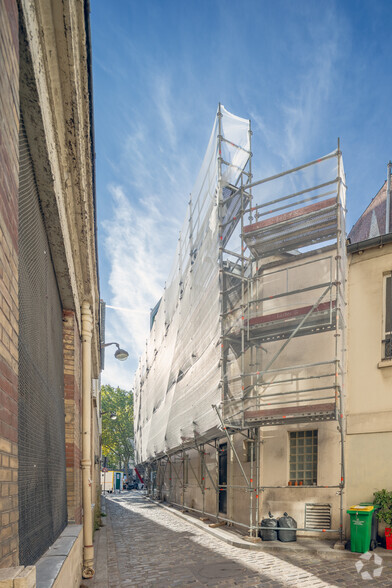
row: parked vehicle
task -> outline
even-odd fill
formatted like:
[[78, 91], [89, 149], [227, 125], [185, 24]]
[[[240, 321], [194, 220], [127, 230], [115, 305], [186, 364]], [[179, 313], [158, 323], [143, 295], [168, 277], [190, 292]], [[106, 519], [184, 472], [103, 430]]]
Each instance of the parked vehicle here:
[[123, 473], [118, 471], [101, 471], [101, 483], [102, 491], [111, 493], [116, 491], [121, 492], [123, 485], [122, 483]]

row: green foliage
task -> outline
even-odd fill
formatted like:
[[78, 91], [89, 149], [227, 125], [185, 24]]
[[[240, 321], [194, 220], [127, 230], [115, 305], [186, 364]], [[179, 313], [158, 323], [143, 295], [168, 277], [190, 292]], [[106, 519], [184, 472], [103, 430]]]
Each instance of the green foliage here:
[[95, 514], [94, 521], [94, 532], [99, 530], [102, 525], [100, 519], [99, 515]]
[[389, 526], [392, 524], [392, 491], [388, 491], [383, 489], [374, 493], [374, 504], [379, 504], [381, 507], [377, 514], [378, 519], [384, 522]]
[[[111, 469], [122, 469], [124, 466], [128, 473], [128, 466], [129, 462], [134, 456], [133, 442], [134, 434], [133, 422], [134, 418], [133, 403], [133, 393], [122, 389], [118, 387], [114, 388], [109, 385], [104, 385], [101, 389], [102, 428], [102, 455], [107, 458], [107, 466]], [[117, 419], [113, 421], [110, 417], [111, 413], [116, 413]]]
[[94, 515], [94, 531], [95, 531], [99, 530], [102, 525], [101, 519], [100, 506], [100, 489], [98, 489], [97, 492], [95, 508]]

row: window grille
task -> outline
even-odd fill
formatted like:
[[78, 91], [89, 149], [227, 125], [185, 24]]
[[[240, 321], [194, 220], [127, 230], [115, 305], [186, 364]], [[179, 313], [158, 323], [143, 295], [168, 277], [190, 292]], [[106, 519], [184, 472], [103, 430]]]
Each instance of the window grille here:
[[62, 308], [45, 228], [32, 161], [25, 130], [21, 119], [19, 143], [19, 237], [19, 367], [18, 400], [19, 512], [19, 556], [21, 565], [32, 565], [43, 555], [61, 533], [67, 522], [63, 367]]
[[318, 441], [318, 430], [308, 430], [306, 431], [297, 431], [289, 433], [290, 451], [290, 474], [289, 485], [317, 485]]

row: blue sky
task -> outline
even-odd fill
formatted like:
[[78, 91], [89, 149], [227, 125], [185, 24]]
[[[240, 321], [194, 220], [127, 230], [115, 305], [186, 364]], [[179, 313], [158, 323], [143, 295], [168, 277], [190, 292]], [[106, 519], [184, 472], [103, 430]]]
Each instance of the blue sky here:
[[105, 0], [94, 0], [91, 7], [97, 178], [98, 229], [101, 295], [108, 305], [127, 310], [107, 309], [106, 341], [116, 340], [130, 351], [130, 360], [116, 363], [109, 348], [106, 353], [106, 368], [102, 375], [102, 382], [131, 389], [138, 358], [148, 335], [150, 310], [160, 297], [171, 266], [179, 231], [186, 214], [189, 196], [203, 158], [219, 101], [231, 112], [252, 121], [253, 174], [255, 178], [261, 178], [316, 158], [335, 149], [340, 136], [348, 188], [347, 229], [351, 227], [384, 182], [387, 162], [392, 158], [392, 38], [390, 31], [392, 4], [389, 0], [326, 1], [250, 0], [117, 0], [111, 4]]

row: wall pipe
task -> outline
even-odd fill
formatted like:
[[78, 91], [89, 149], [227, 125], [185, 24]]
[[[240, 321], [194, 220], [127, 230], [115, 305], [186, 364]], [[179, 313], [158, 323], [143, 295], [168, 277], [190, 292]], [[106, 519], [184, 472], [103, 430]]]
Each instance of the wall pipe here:
[[84, 301], [82, 305], [82, 458], [81, 462], [82, 472], [83, 527], [83, 578], [87, 579], [93, 577], [95, 572], [94, 565], [93, 528], [91, 490], [92, 486], [91, 471], [91, 364], [92, 322], [91, 308], [88, 302]]
[[260, 493], [259, 489], [261, 480], [260, 479], [260, 474], [261, 470], [260, 463], [260, 427], [255, 428], [256, 448], [256, 526], [260, 519], [260, 510], [261, 502], [259, 497]]

